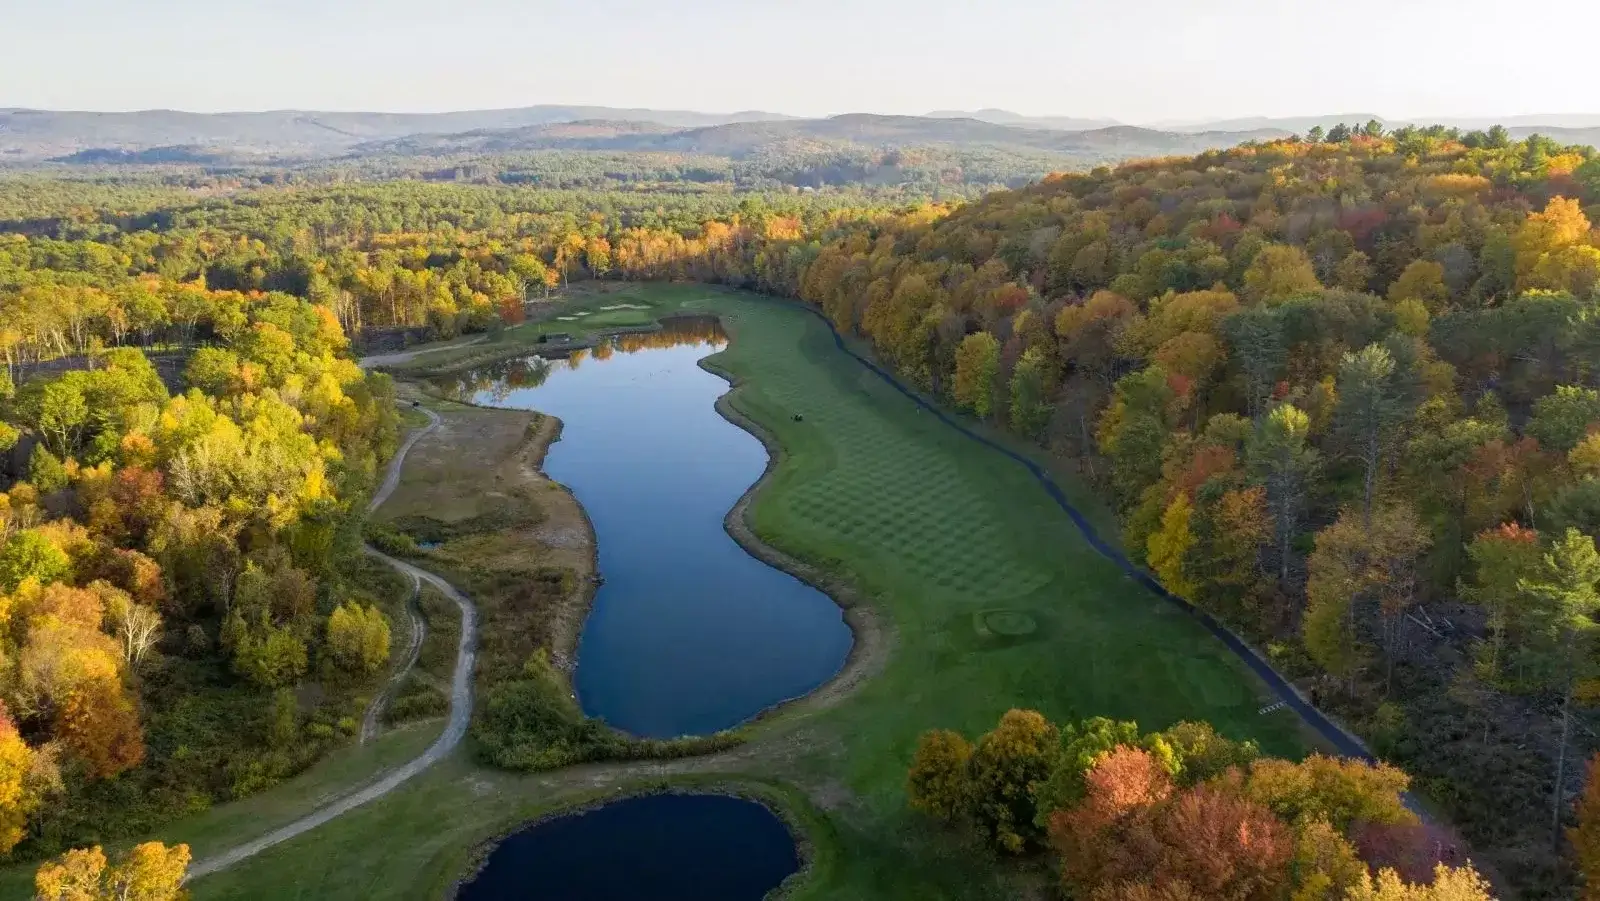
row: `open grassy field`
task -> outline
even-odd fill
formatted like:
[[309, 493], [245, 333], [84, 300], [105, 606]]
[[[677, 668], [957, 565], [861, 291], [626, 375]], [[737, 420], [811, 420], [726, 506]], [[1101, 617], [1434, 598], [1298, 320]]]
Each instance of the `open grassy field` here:
[[[749, 523], [763, 541], [851, 579], [889, 634], [881, 674], [831, 705], [802, 705], [753, 725], [746, 745], [713, 757], [657, 763], [588, 766], [535, 775], [502, 773], [473, 764], [466, 749], [379, 801], [192, 886], [197, 901], [227, 898], [438, 898], [470, 863], [474, 846], [533, 816], [615, 792], [662, 784], [733, 786], [771, 798], [805, 834], [813, 868], [790, 896], [807, 899], [985, 899], [1014, 896], [1038, 882], [1038, 873], [993, 865], [905, 808], [903, 777], [918, 733], [936, 726], [983, 732], [1009, 707], [1034, 707], [1059, 720], [1100, 714], [1135, 719], [1150, 730], [1187, 718], [1209, 720], [1228, 736], [1258, 738], [1270, 752], [1293, 756], [1303, 748], [1296, 720], [1285, 711], [1259, 716], [1264, 688], [1199, 625], [1146, 591], [1093, 551], [1022, 467], [936, 420], [838, 349], [824, 324], [793, 305], [694, 286], [639, 286], [606, 299], [651, 306], [654, 316], [678, 310], [718, 314], [732, 338], [729, 348], [707, 362], [740, 383], [727, 402], [785, 449], [749, 509]], [[417, 504], [439, 509], [420, 484]]]

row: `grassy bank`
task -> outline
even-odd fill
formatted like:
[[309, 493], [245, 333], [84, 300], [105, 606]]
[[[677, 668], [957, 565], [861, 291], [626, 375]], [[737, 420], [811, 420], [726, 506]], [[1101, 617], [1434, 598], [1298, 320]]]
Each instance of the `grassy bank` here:
[[431, 898], [449, 886], [480, 841], [551, 809], [664, 778], [779, 785], [802, 807], [817, 866], [790, 894], [796, 898], [990, 898], [1031, 874], [991, 869], [905, 809], [902, 783], [916, 735], [935, 726], [982, 732], [1008, 707], [1029, 705], [1059, 720], [1098, 714], [1134, 718], [1152, 730], [1185, 718], [1208, 719], [1227, 735], [1258, 738], [1269, 751], [1292, 755], [1300, 749], [1296, 722], [1283, 712], [1260, 716], [1261, 687], [1196, 623], [1147, 593], [1086, 546], [1072, 525], [1019, 466], [941, 424], [838, 350], [824, 324], [792, 306], [690, 286], [651, 286], [624, 293], [659, 313], [681, 310], [718, 313], [733, 340], [710, 364], [740, 383], [727, 403], [769, 432], [786, 451], [749, 507], [749, 523], [762, 541], [851, 579], [892, 633], [892, 652], [881, 674], [831, 707], [807, 706], [760, 722], [749, 746], [702, 760], [582, 767], [528, 777], [483, 769], [460, 755], [385, 799], [196, 886], [197, 899], [289, 896]]
[[540, 346], [575, 347], [592, 345], [597, 336], [611, 332], [649, 329], [674, 303], [623, 283], [589, 283], [564, 290], [552, 299], [531, 304], [526, 321], [489, 334], [413, 348], [408, 351], [380, 358], [379, 365], [398, 374], [420, 375], [453, 372], [527, 353]]

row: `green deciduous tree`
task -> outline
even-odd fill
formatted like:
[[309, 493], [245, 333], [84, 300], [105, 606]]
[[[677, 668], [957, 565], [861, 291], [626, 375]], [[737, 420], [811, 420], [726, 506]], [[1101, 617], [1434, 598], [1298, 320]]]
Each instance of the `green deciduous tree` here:
[[90, 411], [78, 378], [61, 377], [56, 379], [32, 382], [19, 394], [16, 404], [25, 421], [38, 432], [54, 454], [59, 458], [70, 457], [77, 448], [81, 435], [88, 423]]
[[1036, 438], [1042, 434], [1049, 421], [1052, 411], [1049, 401], [1051, 374], [1046, 356], [1039, 348], [1028, 348], [1019, 359], [1012, 376], [1010, 406], [1010, 417], [1012, 429], [1026, 436]]
[[44, 493], [51, 493], [65, 488], [68, 483], [68, 474], [63, 462], [48, 450], [44, 442], [36, 445], [29, 461], [28, 476], [35, 488]]
[[307, 666], [306, 644], [290, 630], [273, 626], [269, 623], [261, 623], [254, 627], [246, 627], [245, 633], [234, 642], [232, 651], [234, 670], [257, 685], [266, 688], [276, 688], [292, 684], [305, 674]]
[[1462, 585], [1464, 596], [1485, 609], [1488, 619], [1488, 636], [1478, 649], [1478, 665], [1484, 679], [1494, 682], [1502, 676], [1508, 644], [1520, 645], [1527, 633], [1530, 598], [1523, 586], [1530, 578], [1536, 578], [1543, 563], [1543, 552], [1539, 544], [1538, 533], [1512, 523], [1480, 532], [1467, 549], [1472, 565], [1471, 578]]
[[953, 390], [956, 403], [985, 419], [991, 412], [993, 407], [994, 381], [998, 368], [1000, 345], [994, 336], [985, 331], [965, 336], [956, 352], [956, 365]]
[[1047, 828], [1051, 816], [1055, 811], [1072, 807], [1082, 800], [1086, 791], [1086, 776], [1099, 760], [1119, 746], [1135, 746], [1139, 740], [1138, 725], [1132, 722], [1115, 721], [1102, 717], [1095, 717], [1081, 722], [1068, 724], [1059, 733], [1059, 747], [1055, 752], [1048, 777], [1035, 791], [1036, 814], [1035, 825], [1042, 829]]
[[1534, 415], [1527, 428], [1528, 433], [1539, 441], [1543, 447], [1564, 454], [1572, 452], [1592, 429], [1600, 430], [1600, 391], [1570, 385], [1557, 387], [1554, 393], [1541, 398], [1534, 406]]
[[1165, 371], [1158, 366], [1152, 366], [1118, 379], [1112, 402], [1101, 417], [1097, 433], [1100, 449], [1112, 461], [1114, 485], [1124, 504], [1132, 505], [1145, 489], [1160, 478], [1163, 452], [1170, 433], [1170, 413], [1174, 396]]
[[68, 555], [42, 531], [37, 529], [26, 529], [12, 534], [0, 548], [0, 588], [8, 592], [17, 590], [24, 580], [33, 579], [42, 585], [67, 578], [72, 570], [72, 562]]

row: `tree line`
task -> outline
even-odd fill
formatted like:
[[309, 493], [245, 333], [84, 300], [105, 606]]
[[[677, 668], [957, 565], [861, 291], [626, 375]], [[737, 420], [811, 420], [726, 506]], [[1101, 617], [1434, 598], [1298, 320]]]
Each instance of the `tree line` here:
[[[348, 356], [348, 340], [332, 311], [292, 295], [183, 289], [180, 295], [196, 304], [185, 326], [206, 337], [169, 383], [139, 348], [82, 343], [77, 366], [17, 383], [0, 370], [0, 702], [0, 849], [32, 858], [153, 828], [172, 817], [255, 792], [301, 770], [355, 732], [365, 696], [388, 658], [391, 624], [375, 602], [391, 601], [357, 562], [359, 503], [396, 444], [397, 418], [388, 377], [363, 373]], [[74, 854], [62, 879], [117, 879], [103, 860]], [[7, 318], [23, 328], [39, 317]], [[50, 270], [69, 278], [81, 269]]]

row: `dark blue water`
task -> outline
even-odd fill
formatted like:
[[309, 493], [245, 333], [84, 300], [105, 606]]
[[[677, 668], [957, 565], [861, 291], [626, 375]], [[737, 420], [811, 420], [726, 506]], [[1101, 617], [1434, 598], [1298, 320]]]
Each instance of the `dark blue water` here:
[[483, 870], [457, 894], [461, 901], [758, 901], [800, 867], [794, 843], [783, 823], [766, 807], [743, 799], [714, 795], [668, 795], [629, 798], [585, 813], [550, 820], [510, 836], [492, 851]]
[[721, 332], [681, 323], [666, 334], [636, 339], [571, 360], [522, 361], [473, 386], [477, 403], [541, 410], [564, 421], [562, 436], [546, 456], [545, 471], [572, 489], [594, 523], [603, 578], [579, 644], [575, 686], [584, 711], [634, 735], [653, 737], [705, 734], [736, 725], [777, 703], [807, 694], [840, 670], [853, 639], [837, 605], [817, 590], [750, 556], [723, 531], [724, 516], [762, 473], [768, 458], [762, 443], [715, 412], [715, 400], [729, 388], [724, 380], [699, 368], [696, 362], [721, 347]]

